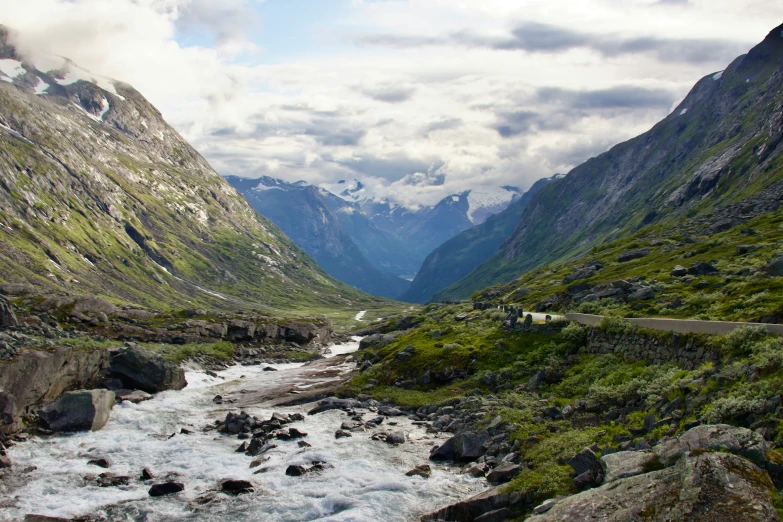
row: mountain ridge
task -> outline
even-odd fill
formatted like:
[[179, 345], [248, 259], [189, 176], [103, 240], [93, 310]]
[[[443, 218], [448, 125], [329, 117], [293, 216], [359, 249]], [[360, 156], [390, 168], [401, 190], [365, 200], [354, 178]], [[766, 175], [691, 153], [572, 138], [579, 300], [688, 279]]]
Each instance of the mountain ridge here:
[[328, 307], [371, 300], [368, 296], [332, 279], [269, 221], [256, 213], [162, 117], [159, 111], [130, 85], [95, 76], [65, 60], [60, 68], [42, 72], [13, 48], [8, 29], [0, 28], [0, 58], [3, 62], [0, 89], [0, 260], [4, 268], [0, 281], [30, 284], [50, 292], [92, 294], [153, 309], [202, 306], [221, 308], [246, 307], [296, 309], [302, 306]]
[[540, 191], [529, 205], [516, 228], [498, 253], [465, 277], [434, 297], [466, 298], [481, 288], [511, 280], [528, 270], [549, 263], [569, 260], [587, 251], [594, 245], [613, 240], [652, 223], [673, 222], [681, 216], [707, 214], [719, 206], [745, 198], [782, 179], [781, 155], [783, 135], [783, 114], [779, 101], [783, 86], [783, 26], [779, 26], [747, 54], [737, 58], [722, 72], [712, 73], [699, 80], [689, 94], [666, 118], [641, 135], [618, 145], [570, 171], [564, 178]]

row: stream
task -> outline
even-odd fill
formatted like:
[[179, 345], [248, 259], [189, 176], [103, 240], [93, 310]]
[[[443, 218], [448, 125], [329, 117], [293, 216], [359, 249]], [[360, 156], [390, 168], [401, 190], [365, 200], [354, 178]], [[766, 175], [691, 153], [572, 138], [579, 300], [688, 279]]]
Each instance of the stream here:
[[[274, 399], [295, 397], [297, 392], [344, 375], [355, 367], [349, 354], [358, 349], [358, 337], [354, 342], [330, 347], [328, 358], [312, 364], [275, 364], [276, 371], [263, 371], [266, 365], [232, 366], [213, 377], [202, 371], [186, 370], [188, 385], [184, 390], [162, 392], [146, 402], [116, 404], [107, 425], [100, 431], [45, 437], [33, 436], [7, 450], [16, 471], [36, 466], [15, 479], [16, 483], [4, 485], [5, 498], [0, 499], [0, 519], [24, 519], [25, 513], [68, 518], [88, 515], [109, 520], [136, 521], [392, 521], [418, 520], [418, 516], [467, 497], [486, 488], [482, 481], [434, 465], [431, 478], [407, 477], [404, 473], [427, 461], [430, 448], [446, 439], [443, 435], [429, 434], [406, 417], [388, 417], [377, 430], [354, 432], [351, 438], [335, 439], [335, 432], [348, 417], [336, 409], [308, 417], [305, 412], [314, 406], [272, 407]], [[275, 441], [279, 446], [265, 454], [270, 459], [257, 468], [249, 468], [254, 458], [234, 452], [241, 442], [234, 436], [201, 430], [232, 411], [238, 413], [240, 408], [249, 414], [267, 420], [274, 411], [305, 414], [305, 420], [289, 425], [309, 434], [305, 439], [312, 447], [300, 448], [296, 441]], [[152, 483], [163, 482], [168, 474], [186, 486], [183, 493], [155, 498], [148, 496], [149, 485], [138, 478], [146, 466], [158, 478]], [[240, 479], [252, 481], [255, 492], [234, 497], [218, 492], [221, 479]], [[132, 477], [127, 486], [101, 487], [83, 477], [108, 472]], [[320, 460], [332, 466], [321, 472], [294, 477], [284, 475], [288, 465], [307, 464]], [[406, 432], [407, 442], [396, 447], [370, 438], [373, 432], [393, 428]], [[86, 463], [97, 456], [109, 458], [112, 466], [107, 470]], [[212, 398], [219, 394], [237, 404], [215, 404]], [[367, 421], [377, 414], [362, 410]], [[182, 427], [193, 433], [181, 434]]]

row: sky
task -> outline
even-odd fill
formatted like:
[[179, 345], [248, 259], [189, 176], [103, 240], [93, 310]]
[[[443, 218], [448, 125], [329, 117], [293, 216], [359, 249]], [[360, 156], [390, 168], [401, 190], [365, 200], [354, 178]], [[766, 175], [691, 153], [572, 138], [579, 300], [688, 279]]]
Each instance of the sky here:
[[747, 51], [783, 20], [783, 3], [778, 0], [3, 0], [0, 4], [0, 22], [16, 30], [22, 50], [63, 55], [92, 72], [130, 83], [151, 101], [220, 174], [256, 177], [267, 175], [290, 181], [304, 180], [338, 192], [343, 186], [338, 181], [360, 179], [370, 194], [410, 206], [434, 204], [447, 195], [474, 188], [510, 185], [527, 189], [536, 179], [566, 172], [587, 159], [647, 130], [671, 111], [699, 78], [723, 69], [737, 56]]

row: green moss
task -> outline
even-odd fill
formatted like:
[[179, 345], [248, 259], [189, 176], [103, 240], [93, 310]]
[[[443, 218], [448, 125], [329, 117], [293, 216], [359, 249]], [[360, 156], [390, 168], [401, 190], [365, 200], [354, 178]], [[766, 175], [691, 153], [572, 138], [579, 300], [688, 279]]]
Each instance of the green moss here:
[[159, 353], [165, 358], [180, 363], [198, 357], [209, 359], [214, 359], [220, 361], [231, 361], [235, 354], [235, 350], [232, 343], [225, 341], [221, 341], [214, 343], [192, 343], [180, 345], [162, 344], [147, 344], [143, 347]]

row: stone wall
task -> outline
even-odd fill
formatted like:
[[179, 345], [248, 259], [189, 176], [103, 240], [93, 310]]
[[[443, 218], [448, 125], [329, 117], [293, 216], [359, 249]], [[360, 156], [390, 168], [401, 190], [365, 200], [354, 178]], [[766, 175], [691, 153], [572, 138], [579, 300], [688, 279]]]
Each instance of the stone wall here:
[[610, 334], [598, 328], [588, 328], [588, 339], [587, 344], [580, 352], [594, 355], [603, 354], [613, 354], [629, 362], [645, 361], [651, 364], [662, 364], [670, 362], [678, 363], [685, 369], [694, 369], [706, 362], [717, 363], [720, 359], [720, 353], [708, 347], [700, 346], [693, 340], [684, 341], [678, 333], [672, 333], [667, 340], [657, 336], [641, 335], [637, 333], [625, 334]]

